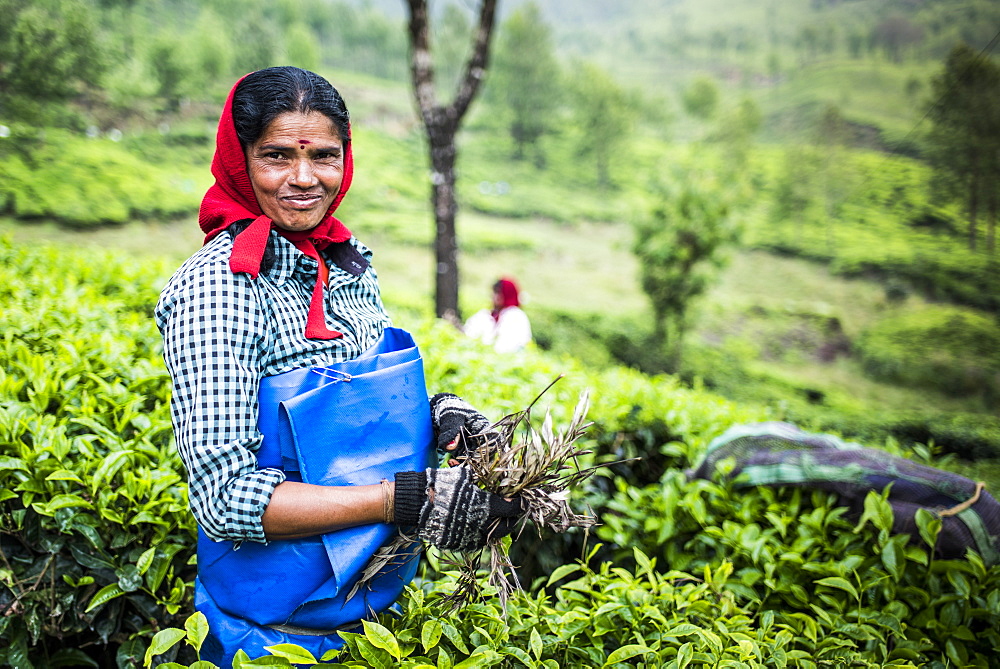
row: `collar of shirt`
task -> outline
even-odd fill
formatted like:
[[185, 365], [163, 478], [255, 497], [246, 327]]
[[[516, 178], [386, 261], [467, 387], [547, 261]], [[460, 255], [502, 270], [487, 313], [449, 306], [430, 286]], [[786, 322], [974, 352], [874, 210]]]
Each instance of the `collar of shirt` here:
[[[288, 240], [272, 231], [272, 241], [276, 256], [274, 264], [266, 275], [277, 286], [282, 286], [290, 279], [294, 278], [310, 285], [314, 281], [318, 266], [316, 260], [307, 256], [300, 251]], [[372, 251], [353, 236], [347, 243], [353, 245], [366, 261], [371, 262]], [[334, 264], [330, 264], [331, 277], [345, 271]]]

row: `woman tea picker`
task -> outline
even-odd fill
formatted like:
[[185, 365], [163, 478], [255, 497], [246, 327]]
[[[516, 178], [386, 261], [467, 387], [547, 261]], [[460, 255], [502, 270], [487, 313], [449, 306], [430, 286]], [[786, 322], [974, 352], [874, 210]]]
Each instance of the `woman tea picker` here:
[[217, 181], [204, 196], [199, 219], [206, 245], [183, 264], [162, 291], [155, 314], [164, 339], [164, 357], [173, 381], [172, 416], [177, 446], [188, 472], [190, 505], [199, 525], [196, 607], [208, 617], [211, 631], [201, 658], [226, 667], [240, 648], [253, 658], [266, 654], [263, 646], [293, 642], [320, 656], [342, 644], [336, 630], [357, 628], [359, 620], [391, 607], [415, 572], [416, 557], [391, 567], [352, 597], [347, 596], [370, 557], [397, 532], [396, 525], [443, 549], [470, 549], [484, 545], [489, 534], [509, 532], [520, 511], [520, 500], [506, 500], [475, 487], [464, 468], [428, 469], [434, 446], [460, 457], [466, 442], [458, 437], [484, 433], [490, 422], [457, 396], [442, 393], [428, 401], [419, 354], [408, 334], [392, 327], [383, 307], [370, 253], [333, 214], [351, 184], [353, 169], [348, 112], [338, 92], [320, 76], [290, 66], [256, 71], [237, 82], [222, 110], [212, 171]]

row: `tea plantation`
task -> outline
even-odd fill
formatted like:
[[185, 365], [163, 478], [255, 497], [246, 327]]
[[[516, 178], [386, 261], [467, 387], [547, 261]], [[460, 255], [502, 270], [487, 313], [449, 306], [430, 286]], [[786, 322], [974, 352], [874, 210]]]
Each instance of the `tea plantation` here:
[[[643, 458], [608, 467], [578, 494], [577, 505], [590, 505], [602, 523], [591, 535], [536, 536], [529, 528], [512, 546], [526, 588], [503, 612], [493, 597], [451, 616], [441, 600], [455, 586], [455, 577], [431, 555], [402, 602], [402, 614], [366, 624], [362, 634], [348, 634], [345, 653], [326, 659], [340, 666], [468, 667], [493, 666], [934, 667], [993, 666], [1000, 643], [1000, 568], [971, 553], [963, 560], [935, 560], [932, 548], [941, 520], [924, 516], [918, 538], [891, 535], [891, 511], [883, 496], [870, 494], [862, 518], [849, 518], [830, 495], [791, 490], [736, 491], [722, 481], [688, 480], [682, 471], [698, 459], [708, 442], [732, 425], [769, 418], [666, 376], [648, 376], [623, 368], [587, 368], [573, 360], [533, 351], [502, 359], [463, 340], [450, 327], [398, 309], [396, 323], [413, 331], [424, 352], [429, 390], [457, 392], [495, 418], [523, 408], [557, 375], [565, 376], [541, 401], [559, 424], [568, 420], [582, 390], [592, 389], [590, 446], [597, 461]], [[66, 666], [195, 666], [205, 624], [192, 610], [195, 526], [186, 506], [184, 473], [173, 448], [168, 408], [169, 385], [150, 311], [171, 267], [112, 253], [0, 241], [0, 613], [0, 664], [20, 668]], [[313, 663], [292, 646], [261, 659], [242, 658], [243, 667]], [[871, 444], [934, 465], [927, 448], [906, 452], [891, 443]]]

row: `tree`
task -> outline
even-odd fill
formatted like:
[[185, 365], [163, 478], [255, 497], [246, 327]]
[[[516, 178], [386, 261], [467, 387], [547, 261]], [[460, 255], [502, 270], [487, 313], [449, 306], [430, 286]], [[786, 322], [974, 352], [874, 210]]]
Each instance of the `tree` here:
[[436, 226], [435, 246], [436, 268], [435, 295], [435, 310], [438, 317], [460, 318], [458, 299], [459, 277], [457, 257], [458, 253], [455, 219], [457, 208], [455, 193], [455, 166], [457, 155], [455, 140], [461, 121], [478, 91], [487, 68], [497, 0], [482, 0], [470, 55], [465, 65], [464, 74], [459, 81], [454, 99], [450, 105], [438, 105], [434, 82], [434, 70], [430, 46], [427, 0], [407, 0], [409, 12], [408, 30], [410, 47], [411, 76], [415, 97], [428, 139], [431, 166], [432, 202]]
[[845, 207], [851, 194], [858, 188], [856, 169], [847, 160], [844, 148], [850, 144], [850, 127], [837, 105], [827, 104], [815, 128], [815, 141], [817, 174], [812, 177], [817, 183], [820, 200], [823, 206], [823, 218], [825, 222], [827, 251], [833, 257], [836, 247], [836, 224], [843, 216]]
[[705, 292], [723, 264], [723, 250], [737, 239], [737, 233], [730, 217], [730, 207], [724, 194], [711, 183], [698, 181], [691, 175], [684, 177], [676, 191], [664, 197], [648, 216], [635, 220], [633, 251], [639, 261], [641, 285], [650, 301], [654, 315], [653, 343], [660, 348], [668, 347], [669, 368], [677, 369], [680, 363], [683, 338], [687, 330], [689, 309], [693, 299]]
[[205, 8], [200, 12], [189, 42], [197, 75], [196, 86], [207, 87], [220, 81], [227, 80], [233, 71], [233, 46], [226, 23], [221, 17], [212, 10]]
[[578, 152], [581, 156], [594, 158], [597, 175], [597, 184], [604, 189], [611, 185], [610, 160], [630, 138], [638, 104], [630, 98], [629, 94], [614, 81], [609, 74], [597, 66], [590, 63], [577, 63], [571, 85], [574, 101], [574, 114], [580, 135], [577, 139]]
[[847, 38], [848, 48], [851, 58], [856, 59], [860, 59], [864, 54], [865, 48], [869, 41], [868, 37], [860, 30], [856, 29], [849, 33]]
[[194, 73], [194, 65], [191, 51], [185, 47], [178, 35], [164, 32], [158, 35], [148, 47], [149, 62], [158, 82], [158, 93], [165, 101], [168, 109], [175, 111], [179, 108], [181, 98], [186, 95], [191, 77]]
[[316, 70], [319, 66], [321, 49], [315, 34], [311, 29], [302, 23], [296, 22], [289, 27], [286, 33], [286, 51], [288, 63], [307, 70]]
[[932, 126], [928, 136], [930, 147], [929, 156], [934, 169], [934, 190], [947, 200], [963, 200], [968, 218], [968, 244], [970, 249], [977, 249], [978, 221], [982, 205], [986, 205], [988, 217], [987, 248], [992, 252], [995, 247], [995, 223], [997, 211], [997, 185], [1000, 180], [1000, 66], [963, 43], [951, 50], [942, 70], [932, 81], [932, 101], [928, 113]]
[[81, 87], [96, 86], [106, 66], [97, 38], [96, 28], [90, 8], [77, 0], [51, 0], [43, 2], [31, 2], [24, 0], [0, 0], [0, 60], [0, 104], [7, 115], [13, 113], [19, 102], [28, 101], [29, 107], [21, 110], [24, 116], [32, 115], [31, 105], [66, 100], [78, 94]]
[[233, 56], [234, 66], [241, 73], [249, 72], [280, 64], [279, 53], [280, 36], [278, 34], [279, 27], [273, 22], [268, 20], [258, 9], [250, 12], [236, 20], [232, 30], [235, 36], [233, 40], [235, 47]]
[[739, 180], [747, 170], [754, 135], [759, 131], [763, 121], [762, 114], [756, 102], [750, 98], [744, 98], [737, 106], [721, 117], [711, 138], [726, 145], [726, 152], [727, 158], [725, 168], [727, 172], [726, 179], [731, 180]]
[[554, 120], [554, 113], [560, 102], [558, 93], [560, 74], [559, 66], [555, 56], [551, 31], [544, 23], [538, 5], [530, 1], [513, 13], [502, 26], [498, 40], [493, 77], [491, 88], [498, 89], [510, 114], [509, 132], [514, 144], [514, 158], [522, 159], [528, 146], [535, 147], [536, 163], [542, 165], [544, 159], [537, 146], [537, 140], [551, 130]]
[[887, 56], [894, 62], [901, 62], [905, 51], [911, 47], [920, 43], [923, 39], [924, 35], [922, 27], [914, 23], [904, 16], [899, 14], [894, 14], [884, 19], [873, 28], [871, 38], [872, 43], [881, 47]]
[[793, 244], [787, 229], [789, 225], [795, 226], [793, 232], [801, 244], [805, 228], [809, 224], [820, 218], [818, 190], [819, 175], [821, 168], [821, 157], [815, 146], [795, 144], [786, 148], [781, 168], [777, 171], [773, 188], [774, 193], [770, 212], [772, 220], [781, 227], [781, 242], [787, 245]]
[[700, 77], [693, 82], [684, 93], [683, 98], [684, 107], [689, 114], [700, 119], [708, 119], [713, 116], [718, 105], [719, 95], [718, 87], [710, 77]]
[[455, 4], [450, 3], [445, 6], [440, 18], [432, 28], [432, 38], [434, 42], [434, 50], [437, 56], [436, 62], [435, 83], [438, 94], [443, 95], [453, 91], [463, 73], [462, 67], [468, 46], [469, 22], [465, 11]]
[[800, 28], [797, 40], [797, 46], [808, 54], [811, 60], [815, 60], [819, 50], [820, 35], [819, 30], [815, 25], [805, 25]]

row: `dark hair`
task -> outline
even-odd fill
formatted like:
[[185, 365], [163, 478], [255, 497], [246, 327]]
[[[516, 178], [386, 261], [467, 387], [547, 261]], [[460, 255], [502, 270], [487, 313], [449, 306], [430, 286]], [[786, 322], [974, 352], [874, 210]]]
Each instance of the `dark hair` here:
[[276, 117], [287, 112], [319, 112], [329, 118], [336, 128], [345, 146], [350, 142], [349, 114], [341, 95], [327, 80], [313, 72], [290, 66], [268, 68], [251, 73], [240, 82], [233, 97], [232, 113], [237, 135], [244, 149], [256, 142]]

